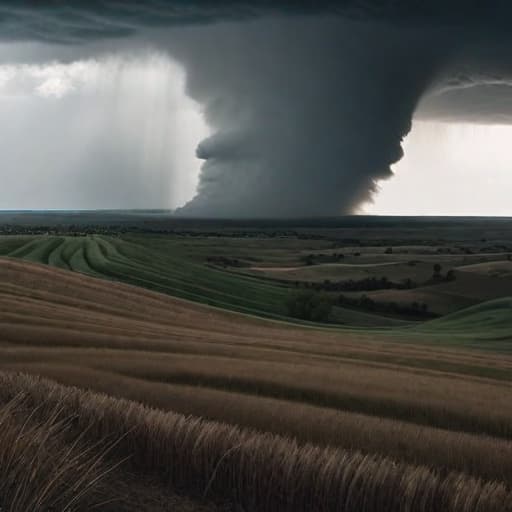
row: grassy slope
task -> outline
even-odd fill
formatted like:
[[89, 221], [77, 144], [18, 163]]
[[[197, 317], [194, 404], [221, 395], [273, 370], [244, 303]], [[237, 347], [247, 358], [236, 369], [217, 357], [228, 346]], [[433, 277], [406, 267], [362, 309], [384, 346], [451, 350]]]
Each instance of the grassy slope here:
[[0, 369], [41, 374], [59, 381], [146, 403], [158, 408], [191, 414], [293, 437], [300, 440], [391, 456], [415, 464], [426, 464], [512, 482], [512, 358], [501, 355], [401, 343], [401, 336], [383, 338], [359, 331], [333, 332], [278, 323], [213, 309], [135, 287], [11, 259], [0, 259]]
[[[179, 247], [159, 238], [153, 239], [149, 237], [133, 241], [101, 236], [82, 237], [46, 237], [22, 238], [0, 237], [0, 255], [38, 262], [91, 275], [120, 281], [191, 300], [240, 312], [279, 319], [286, 319], [286, 302], [290, 292], [289, 288], [277, 282], [270, 282], [246, 275], [226, 272], [212, 268], [191, 259]], [[347, 325], [372, 326], [386, 326], [401, 325], [401, 321], [343, 308], [336, 308], [336, 319]]]
[[63, 398], [72, 392], [55, 385], [22, 375], [11, 375], [0, 373], [0, 425], [2, 433], [0, 437], [0, 509], [7, 512], [87, 512], [93, 510], [106, 512], [167, 512], [171, 510], [182, 512], [228, 512], [229, 508], [199, 503], [177, 494], [155, 478], [138, 471], [136, 475], [128, 463], [127, 454], [120, 454], [116, 447], [123, 440], [122, 433], [114, 431], [104, 435], [99, 432], [91, 433], [91, 423], [79, 425], [75, 415], [79, 413], [86, 417], [85, 411], [71, 410]]
[[425, 323], [415, 329], [419, 332], [426, 333], [433, 336], [451, 337], [454, 341], [458, 339], [460, 343], [464, 343], [468, 338], [481, 347], [486, 348], [492, 348], [511, 349], [512, 339], [512, 297], [488, 301]]
[[286, 294], [286, 290], [248, 278], [240, 278], [185, 260], [179, 256], [115, 238], [92, 236], [88, 237], [37, 237], [31, 240], [20, 239], [16, 248], [11, 240], [5, 239], [0, 240], [0, 251], [3, 255], [51, 265], [76, 271], [123, 281], [209, 304], [247, 312], [278, 316], [285, 313], [283, 298]]
[[[428, 282], [432, 276], [434, 263], [442, 264], [442, 274], [453, 269], [456, 273], [456, 280], [451, 282], [442, 282], [420, 286], [410, 289], [389, 289], [359, 292], [346, 292], [346, 295], [359, 297], [363, 294], [377, 301], [409, 305], [414, 302], [426, 303], [432, 312], [443, 315], [492, 299], [510, 296], [512, 292], [512, 262], [508, 260], [508, 252], [485, 253], [477, 252], [470, 254], [441, 254], [436, 252], [435, 247], [401, 247], [390, 254], [385, 253], [385, 247], [341, 248], [318, 251], [309, 251], [309, 253], [341, 253], [346, 256], [337, 263], [323, 263], [305, 266], [303, 261], [297, 260], [294, 264], [288, 265], [278, 262], [274, 265], [271, 258], [260, 263], [250, 263], [252, 268], [243, 268], [238, 271], [251, 275], [284, 281], [314, 281], [321, 282], [327, 279], [332, 281], [357, 280], [371, 277], [380, 278], [384, 276], [395, 283], [408, 279], [418, 284]], [[239, 248], [234, 254], [244, 256]], [[354, 257], [354, 250], [361, 256]]]
[[[457, 487], [457, 502], [442, 502], [445, 510], [503, 511], [508, 498], [500, 483], [482, 489], [465, 475], [442, 487], [439, 476], [451, 471], [512, 485], [512, 358], [508, 355], [448, 349], [449, 343], [509, 351], [512, 338], [512, 299], [494, 300], [419, 326], [382, 331], [349, 329], [329, 331], [261, 320], [206, 307], [104, 279], [125, 282], [233, 310], [280, 318], [287, 289], [276, 284], [216, 270], [185, 258], [185, 254], [153, 241], [146, 247], [132, 241], [94, 236], [85, 238], [48, 237], [0, 239], [0, 253], [19, 259], [0, 259], [0, 370], [24, 371], [172, 411], [189, 414], [295, 439], [272, 444], [270, 453], [286, 453], [286, 465], [276, 467], [275, 480], [258, 495], [281, 489], [283, 472], [290, 475], [300, 466], [308, 476], [322, 472], [327, 480], [305, 477], [306, 493], [319, 492], [326, 510], [347, 496], [334, 498], [322, 486], [353, 473], [365, 475], [356, 486], [363, 492], [347, 510], [374, 510], [368, 500], [370, 495], [382, 512], [382, 481], [391, 482], [402, 469], [414, 482], [407, 492], [395, 483], [397, 500], [412, 492], [415, 498], [402, 510], [431, 510], [433, 495], [454, 496]], [[239, 452], [244, 465], [241, 473], [238, 456], [228, 458], [220, 472], [231, 484], [227, 488], [215, 481], [215, 494], [232, 500], [230, 487], [235, 480], [239, 493], [244, 492], [251, 460], [260, 468], [268, 437], [256, 437], [240, 444], [237, 429], [224, 436], [235, 441], [227, 447], [210, 432], [219, 428], [217, 423], [189, 439], [193, 448], [176, 452], [189, 467], [202, 449], [201, 467], [193, 467], [191, 475], [207, 488], [224, 453]], [[152, 465], [153, 476], [169, 464], [145, 449], [158, 437], [171, 447], [179, 433], [159, 431], [149, 439], [130, 438], [130, 449], [139, 445], [138, 460]], [[247, 510], [263, 510], [270, 505], [246, 496], [241, 500]], [[100, 280], [32, 263], [36, 262], [99, 276]], [[304, 443], [335, 447], [349, 452], [317, 451]], [[117, 412], [114, 420], [97, 427], [116, 435]], [[27, 383], [31, 394], [44, 393], [45, 385]], [[403, 343], [415, 341], [441, 341], [444, 347]], [[133, 499], [144, 499], [145, 489], [133, 490]], [[123, 407], [138, 417], [137, 406], [124, 403]], [[102, 421], [92, 408], [88, 409], [92, 421]], [[488, 501], [471, 501], [478, 491]], [[351, 459], [358, 450], [370, 457]], [[191, 501], [184, 510], [201, 510]], [[293, 498], [285, 506], [298, 510]], [[401, 464], [387, 463], [388, 456]], [[329, 467], [341, 468], [331, 475]], [[297, 494], [300, 503], [308, 503]]]
[[[24, 504], [28, 501], [32, 512], [47, 511], [46, 503], [39, 503], [41, 484], [50, 479], [50, 491], [63, 501], [74, 491], [68, 486], [85, 480], [88, 499], [102, 492], [115, 501], [93, 509], [122, 512], [178, 510], [182, 512], [203, 510], [185, 499], [166, 499], [159, 508], [154, 498], [179, 488], [179, 493], [208, 499], [212, 505], [208, 510], [216, 509], [214, 502], [222, 502], [224, 510], [254, 512], [333, 512], [341, 510], [348, 512], [430, 512], [437, 509], [446, 512], [511, 512], [511, 493], [503, 483], [475, 479], [456, 472], [442, 472], [422, 466], [412, 466], [375, 455], [364, 455], [358, 452], [299, 444], [292, 440], [172, 413], [164, 413], [135, 403], [57, 385], [51, 382], [23, 375], [0, 373], [0, 421], [4, 410], [22, 393], [26, 411], [11, 410], [23, 421], [37, 422], [44, 427], [42, 434], [48, 447], [53, 446], [42, 460], [33, 459], [28, 486], [14, 478], [14, 487], [4, 478], [13, 476], [9, 466], [0, 465], [0, 503], [11, 511], [28, 510]], [[52, 426], [71, 417], [66, 438], [72, 449], [86, 442], [95, 446], [106, 439], [114, 440], [114, 446], [104, 458], [112, 464], [120, 459], [132, 475], [133, 486], [110, 476], [93, 479], [98, 469], [93, 463], [85, 470], [83, 457], [73, 464], [73, 458], [60, 460], [60, 453], [65, 453]], [[17, 429], [10, 428], [0, 444], [0, 454], [25, 455], [20, 442], [8, 443], [10, 434], [16, 440]], [[80, 512], [92, 509], [83, 495], [77, 495], [73, 507], [63, 508], [59, 505], [51, 509]], [[11, 489], [21, 488], [26, 502], [13, 507]], [[153, 500], [133, 500], [148, 478], [156, 482], [142, 494]], [[25, 437], [39, 453], [37, 431]], [[56, 479], [45, 471], [45, 466], [53, 471], [66, 470]], [[25, 465], [16, 459], [15, 468]]]
[[409, 290], [380, 290], [366, 293], [370, 297], [379, 301], [394, 301], [400, 303], [410, 303], [415, 301], [428, 303], [430, 310], [443, 315], [449, 314], [461, 309], [473, 306], [483, 302], [512, 295], [512, 278], [505, 276], [500, 277], [465, 271], [465, 267], [459, 267], [456, 272], [456, 277], [454, 281], [419, 287]]
[[[265, 280], [237, 273], [226, 272], [206, 266], [201, 261], [192, 259], [186, 243], [177, 244], [167, 238], [137, 237], [127, 239], [99, 236], [77, 237], [39, 237], [0, 237], [0, 255], [48, 264], [59, 268], [68, 269], [107, 279], [125, 282], [153, 290], [226, 309], [267, 317], [286, 320], [286, 301], [291, 289], [278, 282]], [[475, 329], [471, 321], [459, 321], [457, 332], [441, 327], [449, 325], [441, 320], [426, 323], [414, 328], [393, 329], [393, 336], [404, 341], [423, 341], [428, 340], [451, 344], [464, 344], [468, 346], [504, 351], [510, 350], [512, 315], [506, 308], [501, 310], [500, 322], [486, 323], [484, 329]], [[374, 314], [336, 307], [333, 313], [339, 322], [347, 326], [367, 328], [404, 326], [404, 322]], [[450, 302], [460, 283], [460, 279], [452, 283], [430, 287], [437, 296], [436, 300], [442, 302], [444, 288], [451, 287], [455, 289], [444, 298]], [[200, 251], [203, 256], [210, 253], [213, 245], [203, 242]], [[469, 281], [482, 278], [464, 273], [469, 276]], [[420, 293], [417, 289], [398, 293]], [[502, 283], [503, 293], [507, 290], [507, 283]], [[472, 314], [478, 310], [478, 306], [469, 310]], [[398, 291], [390, 290], [382, 293], [392, 293]], [[495, 282], [496, 278], [484, 277]], [[195, 241], [190, 247], [197, 247]], [[474, 321], [480, 323], [481, 317]]]

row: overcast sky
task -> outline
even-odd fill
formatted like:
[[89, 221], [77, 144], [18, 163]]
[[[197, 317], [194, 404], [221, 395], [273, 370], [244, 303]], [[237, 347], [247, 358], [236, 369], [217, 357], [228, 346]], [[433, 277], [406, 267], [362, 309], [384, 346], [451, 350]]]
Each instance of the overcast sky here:
[[[3, 186], [0, 191], [0, 209], [174, 208], [183, 205], [195, 195], [201, 162], [195, 155], [196, 146], [209, 134], [199, 104], [189, 98], [184, 91], [185, 71], [166, 54], [147, 50], [136, 57], [120, 53], [66, 63], [16, 64], [0, 64], [0, 115], [4, 121], [0, 126], [0, 146]], [[512, 125], [425, 121], [415, 121], [403, 145], [405, 154], [401, 161], [393, 166], [394, 178], [380, 182], [374, 201], [361, 206], [360, 213], [401, 215], [512, 215], [512, 150]]]
[[116, 54], [65, 63], [47, 62], [32, 64], [15, 63], [0, 65], [0, 153], [2, 184], [0, 191], [0, 208], [9, 209], [166, 208], [180, 207], [195, 194], [200, 164], [195, 155], [195, 147], [208, 133], [199, 106], [184, 93], [184, 70], [165, 54], [148, 51], [136, 56]]
[[180, 214], [198, 216], [298, 216], [360, 213], [423, 215], [512, 215], [512, 157], [509, 148], [512, 132], [512, 38], [501, 28], [511, 11], [488, 11], [481, 17], [468, 10], [462, 18], [436, 3], [429, 17], [398, 2], [387, 11], [373, 8], [379, 3], [367, 2], [355, 20], [344, 15], [337, 2], [323, 1], [314, 10], [299, 1], [285, 2], [266, 13], [250, 1], [242, 12], [229, 1], [212, 8], [195, 1], [186, 9], [178, 2], [174, 10], [158, 2], [111, 4], [107, 0], [98, 12], [87, 4], [56, 11], [49, 2], [45, 11], [28, 9], [26, 14], [5, 6], [0, 23], [0, 140], [0, 209], [180, 208]]

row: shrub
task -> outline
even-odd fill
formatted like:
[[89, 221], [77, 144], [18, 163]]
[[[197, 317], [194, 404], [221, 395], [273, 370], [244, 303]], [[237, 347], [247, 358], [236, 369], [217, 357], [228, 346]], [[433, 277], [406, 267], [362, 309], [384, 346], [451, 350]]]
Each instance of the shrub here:
[[303, 291], [301, 292], [292, 294], [288, 299], [287, 304], [287, 311], [290, 316], [304, 320], [313, 321], [328, 321], [332, 306], [331, 300], [325, 294], [316, 293], [313, 291]]

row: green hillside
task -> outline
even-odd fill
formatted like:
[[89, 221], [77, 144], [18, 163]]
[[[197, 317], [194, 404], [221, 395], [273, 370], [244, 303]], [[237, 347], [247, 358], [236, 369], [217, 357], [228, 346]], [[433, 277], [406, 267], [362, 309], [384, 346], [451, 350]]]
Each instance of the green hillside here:
[[[120, 281], [182, 298], [248, 314], [288, 320], [286, 303], [292, 289], [284, 283], [262, 279], [248, 275], [220, 270], [191, 259], [178, 245], [164, 244], [158, 239], [147, 238], [134, 240], [95, 235], [77, 237], [51, 236], [23, 237], [0, 237], [0, 255], [32, 261], [108, 279]], [[401, 321], [343, 308], [335, 307], [333, 315], [337, 321], [347, 325], [368, 327], [402, 325]]]
[[0, 255], [47, 264], [61, 268], [125, 282], [196, 301], [249, 313], [280, 317], [285, 314], [285, 299], [287, 292], [286, 288], [259, 281], [250, 277], [236, 276], [186, 260], [178, 255], [158, 250], [154, 247], [146, 248], [141, 245], [117, 238], [92, 235], [85, 237], [36, 237], [31, 239], [19, 238], [17, 242], [4, 238], [0, 241]]
[[[294, 286], [282, 282], [215, 268], [198, 259], [192, 259], [182, 245], [158, 238], [140, 237], [127, 239], [100, 235], [83, 236], [8, 236], [0, 237], [0, 256], [24, 259], [103, 278], [127, 283], [190, 300], [243, 313], [288, 321], [286, 302]], [[403, 321], [370, 313], [337, 307], [333, 309], [332, 317], [339, 323], [338, 327], [370, 329], [377, 335], [377, 329], [392, 335], [396, 339], [406, 341], [428, 341], [446, 344], [459, 344], [495, 350], [512, 350], [512, 299], [506, 298], [486, 302], [437, 319], [414, 325]]]
[[463, 343], [467, 345], [473, 345], [479, 348], [498, 349], [507, 351], [512, 350], [512, 297], [497, 299], [485, 302], [425, 323], [408, 330], [428, 335], [434, 339], [438, 339], [444, 343]]

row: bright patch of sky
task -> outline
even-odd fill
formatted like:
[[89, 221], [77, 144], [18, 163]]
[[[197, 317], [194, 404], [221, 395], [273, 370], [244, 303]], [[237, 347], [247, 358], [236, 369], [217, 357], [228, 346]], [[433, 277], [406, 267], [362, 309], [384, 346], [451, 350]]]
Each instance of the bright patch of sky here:
[[455, 215], [512, 216], [512, 125], [459, 124], [428, 121], [415, 121], [411, 131], [403, 143], [404, 158], [393, 166], [395, 177], [379, 183], [379, 193], [375, 196], [373, 204], [365, 204], [360, 213], [388, 215]]

